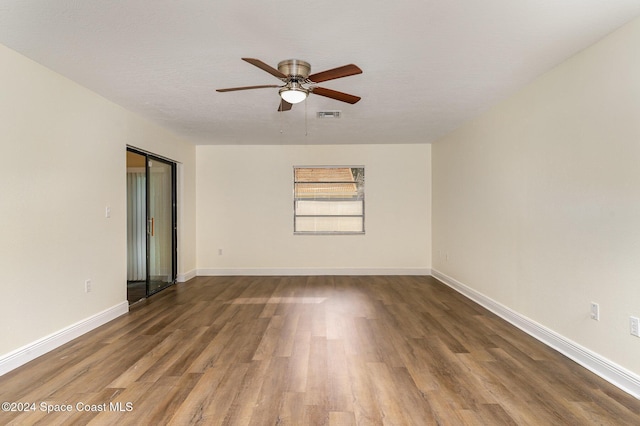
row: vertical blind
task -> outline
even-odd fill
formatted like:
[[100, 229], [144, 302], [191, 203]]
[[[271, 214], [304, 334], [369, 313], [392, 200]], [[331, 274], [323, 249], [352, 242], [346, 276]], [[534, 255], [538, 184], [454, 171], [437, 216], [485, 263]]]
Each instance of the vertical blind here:
[[128, 229], [127, 236], [127, 281], [142, 281], [146, 280], [146, 229], [147, 225], [146, 220], [146, 175], [144, 171], [142, 172], [127, 172], [127, 225]]

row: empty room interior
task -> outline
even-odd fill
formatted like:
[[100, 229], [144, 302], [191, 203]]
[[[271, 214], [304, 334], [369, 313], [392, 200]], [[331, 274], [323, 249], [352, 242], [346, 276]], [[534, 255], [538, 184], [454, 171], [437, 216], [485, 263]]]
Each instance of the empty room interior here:
[[281, 2], [131, 1], [0, 1], [0, 266], [0, 424], [453, 424], [640, 424], [640, 1], [519, 1]]

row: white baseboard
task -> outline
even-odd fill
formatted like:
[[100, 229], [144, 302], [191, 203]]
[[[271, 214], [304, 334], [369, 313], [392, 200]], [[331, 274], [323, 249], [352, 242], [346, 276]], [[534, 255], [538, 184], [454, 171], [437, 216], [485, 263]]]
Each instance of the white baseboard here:
[[441, 281], [448, 286], [477, 303], [538, 340], [561, 353], [567, 357], [636, 398], [640, 399], [640, 376], [587, 349], [559, 334], [493, 300], [458, 281], [436, 270], [432, 270], [432, 276]]
[[196, 270], [192, 270], [185, 273], [179, 274], [178, 273], [176, 280], [177, 282], [182, 283], [194, 278], [198, 275]]
[[129, 303], [125, 301], [92, 316], [78, 322], [29, 344], [15, 350], [7, 354], [0, 356], [0, 376], [31, 361], [40, 356], [59, 347], [72, 340], [126, 313], [129, 311]]
[[361, 275], [365, 276], [372, 275], [431, 275], [431, 268], [206, 268], [197, 270], [197, 276], [286, 276], [339, 275]]

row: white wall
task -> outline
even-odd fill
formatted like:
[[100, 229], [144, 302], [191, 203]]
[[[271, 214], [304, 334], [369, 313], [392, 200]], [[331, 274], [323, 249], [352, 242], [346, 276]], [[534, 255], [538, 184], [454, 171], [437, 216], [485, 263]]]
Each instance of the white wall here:
[[[640, 38], [640, 20], [636, 20], [535, 81], [523, 90], [433, 146], [433, 268], [597, 354], [635, 373], [640, 375], [640, 339], [629, 334], [629, 315], [640, 316], [640, 56], [637, 51]], [[589, 303], [600, 303], [601, 321], [589, 319]]]
[[[197, 146], [197, 266], [200, 274], [273, 273], [277, 274], [300, 273], [428, 273], [430, 266], [430, 187], [431, 147], [427, 145], [399, 145], [257, 146]], [[293, 167], [304, 165], [365, 165], [366, 235], [320, 236], [293, 235]]]
[[[126, 145], [131, 144], [182, 162], [181, 272], [195, 269], [195, 169], [195, 147], [51, 71], [0, 45], [0, 157], [3, 161], [0, 170], [0, 272], [0, 358], [106, 310], [126, 303]], [[84, 293], [84, 279], [92, 279], [93, 292]], [[111, 218], [105, 218], [105, 206], [111, 206]]]

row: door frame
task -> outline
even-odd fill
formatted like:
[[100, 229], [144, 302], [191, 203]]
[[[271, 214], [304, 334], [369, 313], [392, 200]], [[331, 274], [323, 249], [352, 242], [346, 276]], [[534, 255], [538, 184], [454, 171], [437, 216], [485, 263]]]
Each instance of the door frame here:
[[149, 161], [156, 161], [170, 166], [171, 174], [170, 178], [171, 182], [171, 276], [171, 280], [167, 285], [150, 292], [151, 271], [150, 264], [150, 235], [146, 231], [145, 244], [146, 279], [145, 290], [146, 297], [150, 296], [176, 283], [177, 279], [177, 180], [177, 163], [167, 158], [127, 145], [126, 151], [145, 157], [145, 216], [148, 225], [150, 216], [150, 172]]

